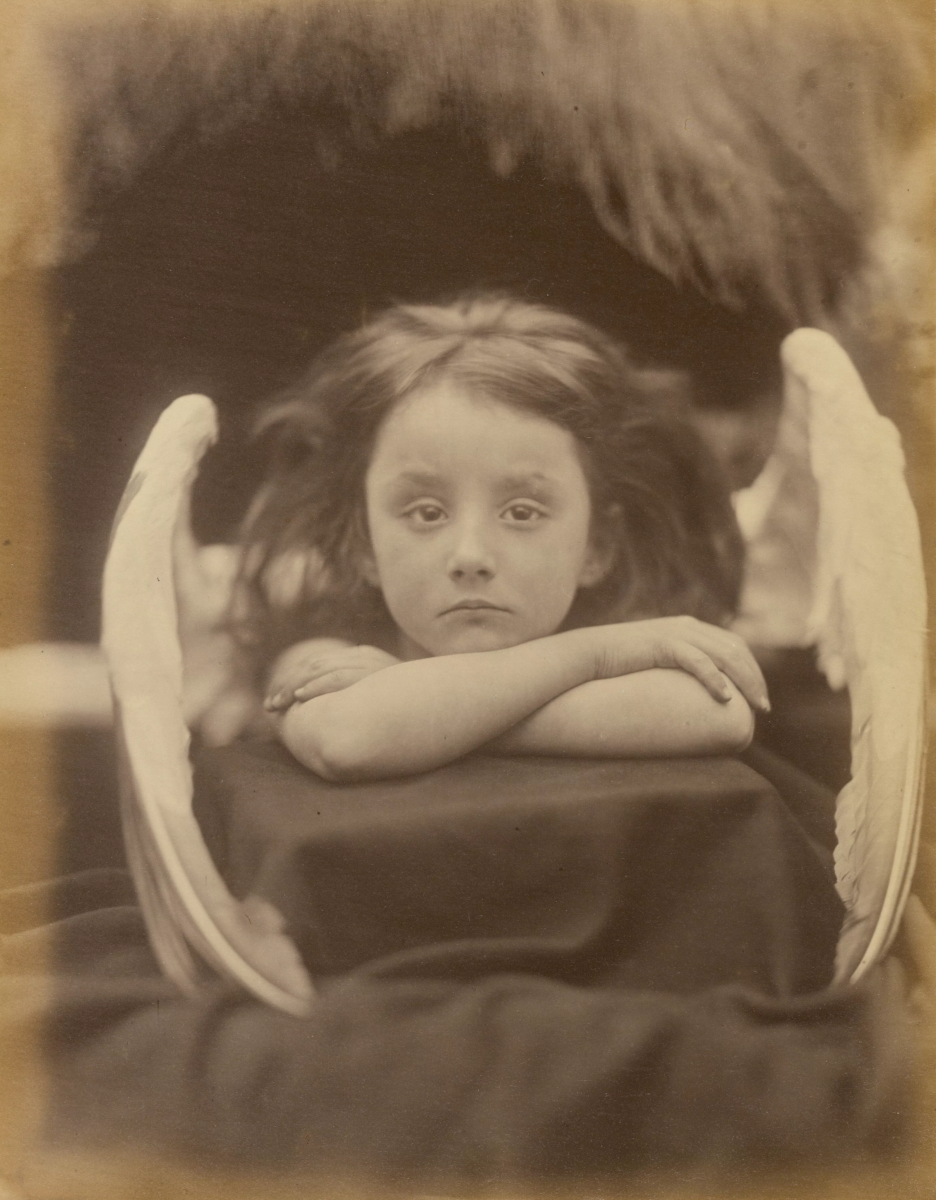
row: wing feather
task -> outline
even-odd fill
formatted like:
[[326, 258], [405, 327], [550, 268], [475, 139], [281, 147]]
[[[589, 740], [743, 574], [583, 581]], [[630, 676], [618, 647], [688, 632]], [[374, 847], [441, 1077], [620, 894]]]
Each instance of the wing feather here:
[[179, 398], [161, 416], [136, 464], [117, 516], [104, 575], [102, 644], [108, 661], [114, 695], [122, 773], [121, 803], [128, 854], [154, 950], [166, 974], [191, 995], [211, 973], [234, 980], [266, 1002], [298, 1016], [309, 1013], [313, 988], [293, 944], [268, 922], [251, 922], [243, 906], [230, 895], [210, 856], [192, 811], [192, 777], [184, 702], [183, 657], [179, 634], [175, 546], [186, 539], [189, 495], [201, 456], [217, 435], [215, 407], [207, 397], [194, 395]]
[[897, 429], [875, 409], [850, 358], [827, 332], [802, 328], [787, 337], [781, 351], [785, 385], [785, 404], [807, 427], [809, 462], [818, 493], [815, 576], [807, 627], [807, 639], [816, 645], [819, 663], [832, 686], [848, 685], [852, 712], [852, 778], [837, 800], [836, 882], [849, 912], [838, 951], [837, 976], [856, 979], [885, 952], [896, 932], [913, 873], [920, 821], [926, 691], [926, 596], [918, 520], [904, 478], [904, 461]]

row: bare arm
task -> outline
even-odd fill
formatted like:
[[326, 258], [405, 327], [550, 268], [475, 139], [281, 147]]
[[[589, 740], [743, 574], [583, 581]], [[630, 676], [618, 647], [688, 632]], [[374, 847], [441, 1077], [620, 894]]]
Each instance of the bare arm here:
[[[280, 737], [299, 760], [328, 780], [381, 778], [433, 769], [496, 739], [549, 705], [544, 714], [504, 744], [504, 752], [592, 754], [600, 741], [592, 727], [605, 731], [606, 754], [704, 753], [737, 748], [749, 738], [750, 711], [722, 673], [724, 669], [754, 702], [766, 701], [762, 677], [740, 638], [687, 618], [668, 618], [565, 632], [505, 649], [398, 663], [379, 669], [346, 687], [291, 704], [277, 721]], [[705, 685], [690, 688], [667, 677], [690, 671]], [[648, 676], [641, 683], [620, 678], [637, 673]], [[651, 671], [654, 667], [680, 668], [670, 672]], [[629, 714], [636, 722], [623, 733]]]
[[344, 689], [294, 704], [279, 718], [279, 735], [294, 756], [324, 778], [333, 780], [383, 778], [429, 770], [456, 759], [497, 736], [552, 699], [590, 679], [595, 671], [589, 637], [576, 636], [586, 631], [572, 631], [500, 650], [423, 659], [399, 663], [375, 672]]
[[730, 700], [721, 704], [693, 677], [682, 671], [653, 669], [613, 679], [590, 681], [562, 694], [491, 742], [490, 750], [507, 755], [557, 755], [577, 757], [657, 757], [738, 753], [749, 744], [754, 732], [754, 715], [743, 695], [732, 686]]

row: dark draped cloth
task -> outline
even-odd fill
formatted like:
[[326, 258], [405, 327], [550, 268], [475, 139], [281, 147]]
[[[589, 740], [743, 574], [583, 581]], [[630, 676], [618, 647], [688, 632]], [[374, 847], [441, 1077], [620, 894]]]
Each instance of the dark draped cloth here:
[[828, 857], [810, 840], [774, 786], [745, 763], [729, 758], [623, 761], [473, 756], [419, 777], [359, 785], [329, 784], [302, 767], [277, 743], [248, 743], [197, 755], [196, 812], [213, 855], [235, 896], [257, 895], [277, 907], [315, 979], [360, 971], [379, 977], [477, 978], [497, 972], [525, 972], [576, 984], [684, 994], [736, 982], [773, 997], [810, 992], [829, 984], [843, 910], [835, 891]]
[[[37, 900], [21, 891], [0, 899], [0, 1020], [8, 1033], [39, 1016], [51, 1084], [45, 1148], [139, 1149], [188, 1162], [427, 1187], [497, 1186], [633, 1178], [643, 1172], [722, 1172], [846, 1161], [895, 1149], [904, 1133], [912, 1053], [900, 969], [892, 960], [850, 988], [828, 984], [838, 911], [822, 838], [829, 815], [810, 808], [814, 786], [777, 764], [773, 787], [760, 773], [730, 760], [629, 764], [519, 763], [477, 758], [458, 771], [361, 789], [332, 788], [309, 779], [273, 748], [243, 747], [198, 756], [198, 806], [210, 845], [235, 893], [262, 895], [281, 910], [321, 990], [313, 1015], [304, 1021], [273, 1011], [222, 981], [187, 1000], [157, 970], [128, 878], [122, 871], [93, 872], [49, 885], [52, 926], [40, 932], [23, 927]], [[51, 985], [43, 953], [51, 939], [55, 957]]]

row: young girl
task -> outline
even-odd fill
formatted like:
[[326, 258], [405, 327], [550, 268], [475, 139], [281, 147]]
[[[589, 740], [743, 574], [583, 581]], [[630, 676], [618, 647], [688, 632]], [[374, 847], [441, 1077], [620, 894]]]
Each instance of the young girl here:
[[[634, 756], [728, 753], [745, 748], [752, 734], [752, 707], [768, 707], [763, 678], [743, 641], [721, 627], [733, 614], [741, 581], [742, 547], [727, 494], [700, 440], [667, 406], [656, 375], [637, 371], [617, 345], [573, 316], [506, 297], [481, 295], [438, 306], [397, 306], [336, 343], [262, 422], [276, 446], [273, 469], [244, 523], [243, 580], [247, 622], [267, 663], [266, 702], [282, 741], [301, 762], [329, 781], [374, 779], [428, 771], [481, 747], [503, 754]], [[298, 564], [299, 587], [283, 587]]]

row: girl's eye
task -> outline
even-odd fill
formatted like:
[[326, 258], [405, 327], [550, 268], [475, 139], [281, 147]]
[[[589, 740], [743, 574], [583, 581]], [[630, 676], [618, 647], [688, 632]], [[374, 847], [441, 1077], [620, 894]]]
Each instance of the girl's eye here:
[[543, 517], [544, 513], [539, 509], [529, 504], [518, 503], [510, 506], [505, 510], [505, 515], [509, 518], [512, 523], [525, 524], [531, 524]]
[[418, 525], [431, 525], [440, 523], [445, 518], [445, 512], [439, 505], [424, 503], [413, 506], [407, 510], [405, 516]]

